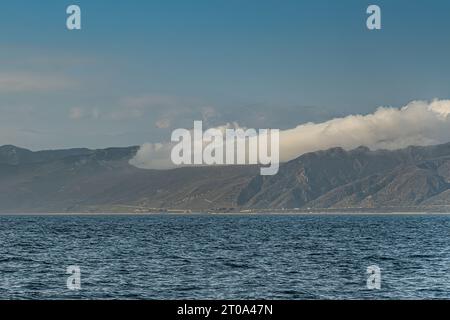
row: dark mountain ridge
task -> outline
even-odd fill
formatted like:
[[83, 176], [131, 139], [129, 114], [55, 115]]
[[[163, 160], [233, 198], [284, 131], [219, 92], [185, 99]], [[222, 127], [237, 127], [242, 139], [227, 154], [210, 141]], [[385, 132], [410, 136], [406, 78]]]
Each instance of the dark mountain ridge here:
[[[328, 208], [335, 205], [340, 208], [344, 204], [350, 207], [358, 205], [361, 200], [356, 200], [364, 195], [366, 198], [372, 196], [374, 191], [378, 194], [384, 189], [380, 186], [391, 187], [394, 182], [401, 183], [400, 177], [405, 178], [413, 173], [406, 188], [413, 188], [414, 179], [423, 179], [427, 173], [429, 178], [433, 177], [439, 180], [440, 190], [445, 187], [448, 180], [448, 172], [444, 168], [449, 163], [450, 151], [450, 143], [438, 146], [424, 147], [409, 147], [405, 149], [392, 151], [384, 150], [372, 151], [365, 147], [361, 147], [347, 152], [341, 148], [335, 148], [323, 151], [308, 153], [281, 166], [278, 175], [265, 177], [259, 176], [254, 178], [246, 189], [244, 188], [238, 201], [239, 205], [261, 208], [268, 206], [272, 208], [301, 208], [306, 206], [316, 208]], [[398, 205], [418, 205], [400, 197], [400, 195], [392, 195], [398, 197]], [[384, 205], [381, 198], [380, 201], [372, 204], [371, 207]], [[346, 202], [340, 198], [339, 193], [342, 198], [346, 194]], [[354, 196], [353, 202], [349, 200], [349, 196]], [[387, 185], [389, 179], [394, 181]], [[436, 170], [440, 169], [440, 173]]]

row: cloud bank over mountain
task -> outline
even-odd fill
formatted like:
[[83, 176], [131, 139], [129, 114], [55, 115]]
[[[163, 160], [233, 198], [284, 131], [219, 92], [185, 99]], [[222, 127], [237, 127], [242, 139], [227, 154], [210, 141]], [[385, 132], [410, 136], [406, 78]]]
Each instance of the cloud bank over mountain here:
[[[337, 147], [341, 147], [348, 150], [361, 146], [365, 146], [371, 149], [387, 149], [392, 150], [406, 147], [411, 145], [422, 146], [444, 143], [450, 141], [450, 100], [434, 100], [430, 102], [424, 101], [414, 101], [401, 108], [385, 107], [380, 107], [373, 113], [365, 115], [350, 115], [346, 117], [338, 118], [320, 123], [311, 123], [301, 124], [294, 128], [280, 131], [280, 161], [285, 162], [293, 159], [305, 153]], [[170, 157], [170, 151], [173, 144], [169, 143], [144, 144], [130, 163], [141, 168], [156, 169], [167, 169], [173, 167]]]

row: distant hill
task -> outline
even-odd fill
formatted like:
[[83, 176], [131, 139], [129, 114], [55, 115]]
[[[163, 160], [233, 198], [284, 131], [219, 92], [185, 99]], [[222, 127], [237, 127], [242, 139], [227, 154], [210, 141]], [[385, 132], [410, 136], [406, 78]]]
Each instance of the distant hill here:
[[274, 176], [260, 176], [258, 166], [246, 166], [188, 167], [170, 170], [146, 170], [133, 167], [128, 162], [135, 154], [139, 147], [100, 149], [102, 150], [77, 149], [34, 152], [13, 146], [0, 146], [0, 212], [6, 213], [75, 212], [113, 212], [156, 211], [166, 209], [187, 209], [195, 211], [260, 210], [279, 210], [284, 209], [345, 211], [350, 209], [369, 210], [425, 208], [436, 211], [450, 209], [450, 144], [425, 147], [414, 147], [393, 151], [382, 150], [372, 151], [364, 147], [349, 151], [338, 148], [306, 154], [281, 166], [278, 174]]
[[450, 205], [450, 199], [448, 191], [450, 187], [450, 143], [445, 145], [426, 147], [410, 147], [406, 149], [394, 151], [371, 151], [367, 148], [361, 147], [351, 151], [346, 151], [340, 148], [306, 154], [281, 166], [279, 174], [271, 177], [256, 176], [241, 193], [238, 201], [238, 205], [253, 208], [350, 208], [405, 207], [428, 205]]

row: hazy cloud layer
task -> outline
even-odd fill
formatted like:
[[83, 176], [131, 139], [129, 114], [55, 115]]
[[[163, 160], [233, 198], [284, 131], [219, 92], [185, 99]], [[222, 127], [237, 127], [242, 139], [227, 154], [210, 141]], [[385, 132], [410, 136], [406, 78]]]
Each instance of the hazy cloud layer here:
[[74, 84], [73, 81], [61, 76], [56, 75], [52, 75], [37, 73], [15, 72], [0, 73], [0, 92], [5, 93], [17, 93], [26, 92], [47, 91], [58, 90], [69, 87]]
[[[335, 147], [342, 147], [346, 149], [351, 149], [361, 146], [366, 146], [372, 149], [395, 149], [402, 148], [412, 145], [429, 145], [443, 143], [450, 141], [450, 100], [435, 100], [431, 102], [421, 101], [414, 101], [401, 108], [383, 107], [378, 108], [374, 113], [365, 115], [352, 115], [345, 117], [337, 118], [321, 123], [311, 123], [301, 124], [294, 128], [280, 131], [280, 158], [281, 162], [289, 161], [305, 153]], [[154, 144], [148, 143], [143, 145], [131, 163], [142, 168], [163, 169], [173, 167], [170, 157], [171, 143], [160, 143]]]

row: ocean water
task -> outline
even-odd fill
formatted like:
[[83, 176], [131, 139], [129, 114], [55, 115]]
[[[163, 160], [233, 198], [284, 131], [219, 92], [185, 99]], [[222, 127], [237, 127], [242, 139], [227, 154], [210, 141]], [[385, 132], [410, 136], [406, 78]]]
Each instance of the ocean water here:
[[[161, 215], [125, 216], [0, 216], [0, 299], [399, 299], [450, 298], [450, 216], [442, 215], [265, 215], [237, 216], [217, 215], [167, 216]], [[65, 273], [68, 266], [80, 266], [81, 289], [76, 291], [69, 290], [66, 284], [69, 275]], [[381, 289], [367, 289], [367, 266], [376, 265], [381, 269]]]

